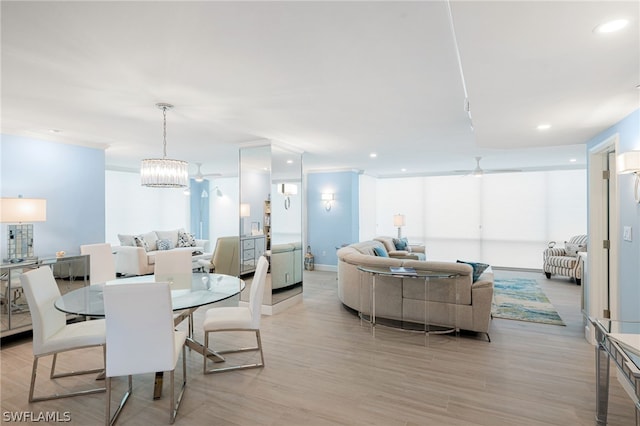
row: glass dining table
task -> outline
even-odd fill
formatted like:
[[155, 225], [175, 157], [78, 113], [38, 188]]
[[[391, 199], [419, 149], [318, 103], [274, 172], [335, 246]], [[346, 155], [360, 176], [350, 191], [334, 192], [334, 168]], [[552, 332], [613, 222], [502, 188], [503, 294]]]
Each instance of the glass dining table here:
[[[192, 274], [191, 282], [177, 279], [174, 282], [170, 280], [172, 304], [173, 311], [177, 313], [174, 317], [175, 326], [188, 319], [188, 335], [186, 343], [189, 348], [209, 357], [216, 362], [224, 362], [224, 357], [195, 340], [193, 336], [193, 314], [199, 307], [228, 299], [240, 293], [245, 288], [245, 282], [239, 278], [228, 275], [201, 272]], [[103, 298], [104, 285], [116, 285], [130, 283], [154, 282], [156, 278], [152, 275], [143, 276], [127, 277], [83, 287], [62, 295], [54, 303], [55, 308], [63, 312], [79, 316], [100, 318], [105, 316]], [[154, 391], [154, 399], [160, 398], [162, 386], [162, 373], [158, 372], [156, 376]]]

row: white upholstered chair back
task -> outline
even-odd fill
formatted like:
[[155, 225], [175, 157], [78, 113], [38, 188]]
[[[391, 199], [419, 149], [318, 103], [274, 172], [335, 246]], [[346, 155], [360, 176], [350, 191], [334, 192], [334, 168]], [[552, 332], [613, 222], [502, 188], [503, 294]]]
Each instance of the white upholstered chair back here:
[[169, 250], [156, 252], [154, 272], [156, 282], [167, 282], [172, 283], [171, 289], [184, 289], [191, 288], [192, 278], [192, 255], [190, 251], [186, 250]]
[[111, 246], [109, 243], [101, 243], [99, 244], [89, 244], [80, 246], [80, 252], [84, 255], [89, 255], [89, 272], [90, 284], [102, 283], [116, 279], [115, 261]]
[[249, 308], [251, 312], [251, 316], [252, 328], [256, 329], [260, 329], [261, 311], [261, 306], [263, 298], [263, 295], [267, 272], [269, 264], [265, 256], [260, 256], [252, 282], [250, 291], [249, 304]]
[[33, 331], [33, 351], [34, 355], [40, 355], [51, 351], [57, 349], [47, 344], [48, 339], [66, 326], [66, 315], [54, 307], [55, 300], [61, 296], [60, 292], [52, 271], [49, 267], [44, 266], [24, 273], [20, 277], [21, 281], [31, 314]]
[[106, 377], [131, 375], [173, 370], [178, 359], [180, 347], [176, 348], [171, 296], [168, 283], [155, 283], [142, 283], [107, 285], [104, 290], [104, 301], [106, 325]]

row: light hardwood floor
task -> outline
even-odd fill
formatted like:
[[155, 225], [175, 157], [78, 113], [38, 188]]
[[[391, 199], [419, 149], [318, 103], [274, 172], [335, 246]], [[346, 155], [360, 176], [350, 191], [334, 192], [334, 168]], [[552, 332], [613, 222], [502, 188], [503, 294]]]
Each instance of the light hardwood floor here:
[[[485, 425], [595, 425], [595, 393], [594, 348], [584, 340], [579, 304], [581, 288], [563, 278], [548, 280], [541, 274], [496, 270], [496, 278], [515, 276], [536, 278], [566, 323], [567, 327], [494, 319], [490, 330], [492, 343], [471, 333], [460, 336], [429, 336], [378, 327], [375, 338], [337, 299], [335, 272], [305, 272], [304, 301], [280, 314], [261, 318], [266, 368], [202, 376], [202, 355], [188, 351], [188, 382], [182, 406], [176, 420], [177, 425]], [[104, 421], [104, 394], [29, 404], [27, 398], [32, 359], [30, 339], [4, 343], [1, 352], [1, 401], [3, 421], [7, 412], [68, 412], [73, 425], [98, 425]], [[134, 395], [122, 413], [119, 425], [159, 425], [168, 423], [167, 403], [168, 379], [161, 400], [151, 401], [152, 376], [134, 377]], [[614, 377], [612, 381], [608, 424], [623, 426], [634, 425], [634, 410], [631, 401]], [[94, 349], [80, 353], [63, 355], [58, 362], [61, 368], [80, 368], [100, 365], [102, 354]], [[61, 383], [94, 385], [93, 378], [61, 379]], [[115, 380], [114, 403], [126, 386], [126, 378]], [[201, 308], [195, 315], [196, 338], [202, 341], [199, 329], [205, 310]], [[45, 373], [40, 375], [41, 390], [52, 389]], [[238, 338], [225, 336], [218, 345], [237, 343]], [[41, 363], [46, 374], [51, 361]]]

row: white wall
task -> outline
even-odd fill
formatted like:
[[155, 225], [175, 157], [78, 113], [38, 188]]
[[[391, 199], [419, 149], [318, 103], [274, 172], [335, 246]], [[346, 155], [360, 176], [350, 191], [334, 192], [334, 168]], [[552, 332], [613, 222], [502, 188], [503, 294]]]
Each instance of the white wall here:
[[587, 233], [586, 170], [566, 170], [519, 173], [489, 174], [481, 178], [452, 176], [378, 179], [376, 185], [376, 230], [370, 229], [372, 224], [363, 222], [369, 229], [361, 229], [361, 235], [369, 235], [374, 231], [375, 235], [397, 235], [397, 228], [393, 227], [393, 215], [398, 213], [405, 214], [406, 226], [402, 228], [402, 234], [412, 242], [426, 244], [427, 259], [433, 260], [454, 261], [458, 259], [484, 262], [499, 266], [541, 269], [542, 265], [542, 252], [553, 239], [561, 245], [573, 235]]
[[105, 241], [114, 245], [120, 245], [117, 234], [139, 234], [157, 230], [169, 230], [183, 228], [189, 232], [189, 198], [183, 194], [183, 189], [163, 188], [150, 188], [141, 186], [139, 174], [130, 172], [113, 171], [107, 170], [105, 174], [105, 197], [106, 211]]
[[[235, 236], [239, 235], [239, 194], [239, 182], [237, 177], [228, 177], [211, 179], [210, 184], [210, 232], [211, 250], [214, 249], [217, 238], [225, 236]], [[222, 197], [217, 196], [215, 190], [217, 185], [222, 193]]]

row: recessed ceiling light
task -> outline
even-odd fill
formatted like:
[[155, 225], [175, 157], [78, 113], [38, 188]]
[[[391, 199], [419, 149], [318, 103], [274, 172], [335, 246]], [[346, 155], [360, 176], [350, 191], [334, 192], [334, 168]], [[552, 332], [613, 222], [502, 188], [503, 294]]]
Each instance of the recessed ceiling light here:
[[293, 162], [293, 160], [287, 160], [287, 164], [292, 164]]
[[542, 123], [544, 124], [539, 124], [537, 127], [538, 130], [547, 130], [551, 128], [551, 125], [547, 123]]
[[577, 159], [576, 158], [572, 158], [568, 160], [570, 161], [569, 162], [573, 163], [577, 162]]
[[50, 129], [49, 132], [55, 134], [63, 133], [62, 132], [62, 130], [58, 129]]
[[406, 168], [402, 168], [401, 170], [402, 172], [406, 172], [408, 170]]
[[373, 152], [369, 154], [370, 158], [376, 158], [377, 156], [378, 155], [374, 152]]
[[621, 30], [628, 25], [629, 21], [625, 19], [616, 19], [618, 20], [613, 20], [599, 25], [594, 28], [594, 32], [599, 33], [609, 33]]

